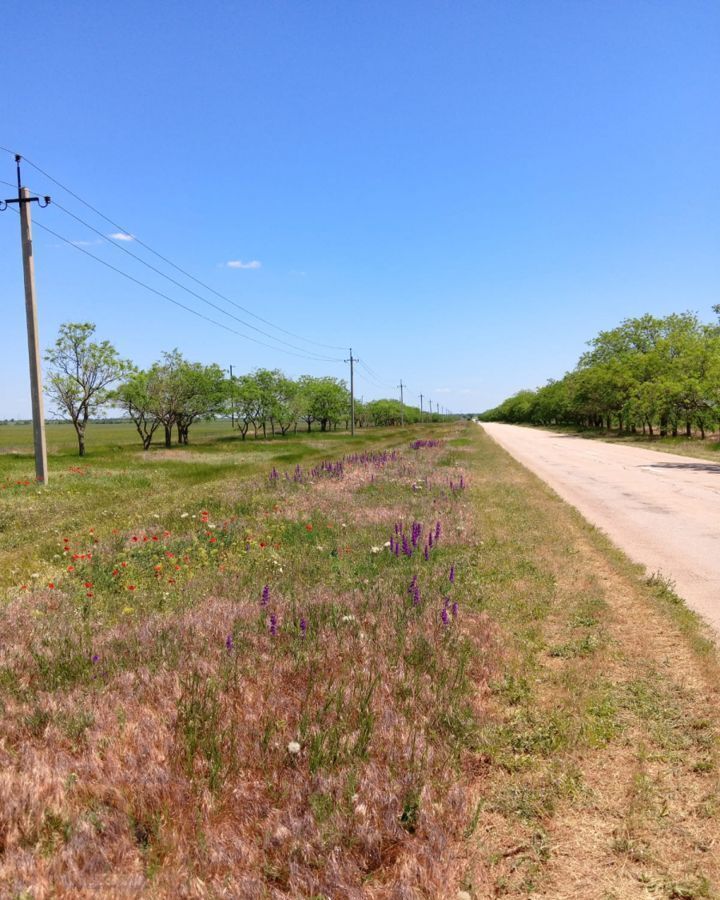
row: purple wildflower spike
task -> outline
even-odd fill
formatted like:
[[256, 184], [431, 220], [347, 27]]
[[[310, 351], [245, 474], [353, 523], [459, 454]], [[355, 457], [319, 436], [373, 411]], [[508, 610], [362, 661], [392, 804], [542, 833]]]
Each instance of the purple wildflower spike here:
[[439, 520], [438, 520], [436, 524], [435, 531], [435, 538], [436, 542], [440, 539], [441, 533], [441, 524]]
[[275, 637], [277, 634], [277, 616], [273, 613], [270, 617], [269, 625], [269, 629], [271, 636]]
[[234, 644], [232, 634], [228, 634], [225, 643], [226, 649], [228, 653], [232, 652]]
[[270, 596], [270, 592], [269, 585], [265, 584], [262, 591], [261, 606], [267, 606], [269, 602]]
[[300, 632], [302, 638], [306, 638], [307, 627], [307, 623], [304, 617], [302, 617], [299, 624]]
[[449, 580], [451, 584], [454, 584], [455, 580], [455, 568], [454, 564], [452, 564], [450, 569], [449, 576]]
[[431, 530], [428, 537], [428, 544], [429, 548], [433, 548], [433, 534], [432, 530]]
[[93, 654], [91, 658], [91, 663], [95, 664], [100, 661], [99, 660], [100, 658], [98, 654]]
[[449, 619], [448, 612], [446, 607], [444, 607], [442, 611], [441, 617], [442, 619], [443, 625], [446, 626], [449, 624]]
[[429, 561], [429, 549], [427, 545], [426, 545], [424, 549], [424, 558], [426, 562]]
[[458, 603], [456, 600], [452, 605], [452, 615], [454, 619], [457, 619], [458, 613]]

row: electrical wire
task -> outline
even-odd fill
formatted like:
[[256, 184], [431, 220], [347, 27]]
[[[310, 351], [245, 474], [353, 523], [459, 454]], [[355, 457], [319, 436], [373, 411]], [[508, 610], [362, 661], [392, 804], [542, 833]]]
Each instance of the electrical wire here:
[[[128, 248], [118, 243], [75, 214], [55, 201], [54, 206], [96, 234], [108, 243], [131, 257], [182, 290], [225, 315], [233, 319], [245, 327], [257, 332], [272, 340], [303, 353], [311, 352], [292, 344], [243, 320], [192, 290], [148, 262]], [[324, 361], [340, 361], [335, 358], [315, 354]]]
[[[136, 236], [132, 235], [136, 243], [190, 279], [221, 299], [274, 329], [301, 341], [330, 349], [341, 350], [346, 349], [339, 345], [332, 345], [304, 337], [281, 327], [255, 313], [211, 287], [160, 253]], [[23, 156], [22, 160], [32, 167], [122, 233], [127, 234], [133, 233], [119, 224], [56, 179], [27, 157]], [[12, 154], [8, 148], [0, 147], [0, 149]]]
[[79, 246], [42, 223], [35, 221], [34, 226], [39, 228], [98, 262], [108, 268], [139, 286], [202, 319], [240, 337], [270, 349], [282, 352], [293, 356], [315, 361], [335, 361], [328, 358], [299, 353], [271, 345], [243, 333], [229, 326], [210, 317], [154, 288], [99, 257], [84, 248]]

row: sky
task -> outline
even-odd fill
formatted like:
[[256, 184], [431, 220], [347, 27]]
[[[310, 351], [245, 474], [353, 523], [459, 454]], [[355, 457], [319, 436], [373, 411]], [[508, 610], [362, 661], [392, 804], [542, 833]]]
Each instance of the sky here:
[[[691, 0], [541, 0], [278, 2], [127, 0], [122, 3], [28, 0], [0, 11], [0, 146], [25, 156], [23, 183], [56, 202], [32, 209], [40, 343], [49, 347], [63, 322], [88, 321], [127, 358], [144, 367], [175, 347], [188, 358], [245, 372], [260, 367], [348, 378], [349, 347], [358, 358], [356, 392], [359, 397], [397, 396], [402, 379], [407, 403], [431, 402], [456, 412], [485, 410], [521, 388], [536, 387], [572, 368], [592, 336], [630, 316], [693, 310], [709, 322], [720, 299], [720, 3]], [[3, 326], [0, 332], [0, 418], [29, 418], [30, 400], [18, 215], [10, 208], [0, 214], [0, 262]], [[194, 315], [87, 256], [90, 252], [147, 285], [240, 333], [234, 333]], [[0, 198], [16, 196], [14, 156], [0, 150]], [[217, 306], [216, 310], [119, 249], [134, 253]], [[196, 277], [216, 295], [152, 255], [140, 241]], [[60, 187], [52, 178], [107, 216], [113, 226]], [[249, 328], [248, 323], [292, 345], [293, 349]]]

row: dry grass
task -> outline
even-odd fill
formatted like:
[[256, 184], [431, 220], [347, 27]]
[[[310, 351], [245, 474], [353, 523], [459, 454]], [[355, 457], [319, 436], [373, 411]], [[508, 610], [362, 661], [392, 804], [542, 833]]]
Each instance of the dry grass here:
[[[54, 536], [32, 549], [0, 615], [0, 698], [4, 715], [0, 749], [0, 897], [456, 898], [462, 889], [475, 898], [717, 897], [720, 827], [718, 664], [698, 624], [663, 584], [648, 584], [598, 533], [471, 425], [445, 430], [445, 446], [413, 451], [405, 438], [398, 458], [346, 464], [344, 476], [270, 480], [251, 465], [242, 481], [233, 469], [182, 494], [166, 474], [164, 504], [142, 509], [143, 484], [128, 489], [128, 517], [99, 523], [99, 508], [77, 519], [74, 494], [64, 520], [61, 494], [51, 498]], [[409, 558], [383, 547], [401, 521], [408, 536], [412, 521], [424, 523], [419, 549]], [[424, 561], [421, 549], [438, 520], [443, 534]], [[417, 603], [407, 590], [418, 575]]]

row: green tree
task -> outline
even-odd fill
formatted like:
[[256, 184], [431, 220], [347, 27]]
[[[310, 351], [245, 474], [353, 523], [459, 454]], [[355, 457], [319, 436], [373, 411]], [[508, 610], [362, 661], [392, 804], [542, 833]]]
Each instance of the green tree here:
[[68, 417], [75, 428], [80, 456], [85, 456], [85, 437], [87, 423], [92, 416], [108, 405], [113, 395], [112, 386], [126, 376], [132, 369], [132, 364], [127, 360], [121, 359], [113, 345], [107, 340], [98, 343], [92, 340], [96, 326], [92, 323], [65, 323], [60, 326], [59, 335], [54, 345], [45, 352], [45, 359], [49, 365], [48, 393], [60, 415]]

